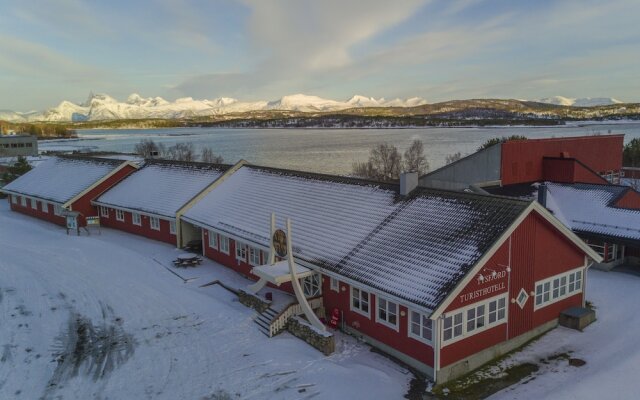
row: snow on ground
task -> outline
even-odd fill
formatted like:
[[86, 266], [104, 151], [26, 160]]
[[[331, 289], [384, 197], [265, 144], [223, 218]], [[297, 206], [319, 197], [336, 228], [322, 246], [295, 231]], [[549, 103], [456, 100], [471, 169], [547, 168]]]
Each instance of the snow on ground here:
[[208, 260], [197, 268], [177, 271], [186, 281], [166, 269], [179, 252], [170, 246], [121, 232], [102, 228], [102, 235], [67, 236], [62, 228], [33, 218], [10, 212], [4, 200], [0, 209], [0, 398], [31, 399], [37, 398], [188, 399], [215, 398], [215, 394], [228, 393], [231, 398], [254, 399], [328, 399], [341, 398], [400, 399], [406, 391], [412, 374], [350, 337], [338, 334], [337, 353], [327, 357], [287, 332], [270, 339], [261, 334], [252, 320], [254, 312], [239, 303], [234, 295], [217, 285], [199, 287], [217, 278], [235, 287], [248, 283], [231, 271]]
[[[637, 344], [640, 327], [640, 315], [637, 311], [640, 288], [640, 277], [621, 273], [590, 270], [588, 274], [587, 287], [587, 300], [593, 303], [596, 308], [597, 321], [581, 332], [560, 327], [552, 331], [504, 362], [515, 364], [524, 362], [540, 363], [541, 369], [535, 375], [533, 380], [525, 380], [490, 397], [494, 400], [519, 399], [636, 399], [640, 390], [640, 381], [636, 378], [640, 364], [640, 348]], [[569, 352], [571, 357], [586, 360], [586, 365], [579, 367], [568, 366], [568, 361], [563, 359], [547, 364], [538, 361], [552, 355]]]

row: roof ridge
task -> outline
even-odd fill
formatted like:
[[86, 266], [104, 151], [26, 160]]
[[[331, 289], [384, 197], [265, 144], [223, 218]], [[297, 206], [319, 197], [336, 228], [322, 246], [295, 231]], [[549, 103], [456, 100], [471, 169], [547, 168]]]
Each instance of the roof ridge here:
[[355, 177], [340, 175], [336, 175], [320, 173], [304, 171], [257, 165], [253, 164], [246, 164], [243, 167], [288, 175], [302, 178], [333, 182], [338, 183], [350, 184], [362, 186], [369, 186], [374, 185], [382, 188], [399, 192], [399, 183], [387, 182]]
[[85, 161], [97, 163], [105, 163], [112, 164], [116, 166], [120, 165], [126, 162], [126, 160], [121, 160], [109, 158], [89, 156], [87, 155], [81, 155], [68, 154], [64, 155], [56, 155], [55, 158], [65, 159], [70, 160]]
[[144, 160], [144, 165], [162, 165], [187, 166], [206, 169], [210, 169], [214, 168], [219, 169], [227, 169], [232, 167], [232, 164], [218, 163], [209, 163], [197, 161], [169, 160], [171, 159], [155, 159], [149, 158]]

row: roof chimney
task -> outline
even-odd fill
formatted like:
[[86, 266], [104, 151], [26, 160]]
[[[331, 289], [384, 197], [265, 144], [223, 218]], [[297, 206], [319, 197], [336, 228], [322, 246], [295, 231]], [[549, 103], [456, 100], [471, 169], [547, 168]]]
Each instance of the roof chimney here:
[[409, 195], [418, 185], [419, 179], [418, 172], [404, 172], [400, 174], [400, 195], [405, 196]]
[[546, 207], [547, 197], [547, 187], [545, 183], [539, 185], [538, 190], [538, 201], [542, 206]]

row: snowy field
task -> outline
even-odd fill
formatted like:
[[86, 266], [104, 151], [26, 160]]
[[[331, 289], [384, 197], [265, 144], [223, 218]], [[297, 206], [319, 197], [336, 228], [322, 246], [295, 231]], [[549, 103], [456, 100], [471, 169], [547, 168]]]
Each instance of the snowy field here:
[[[261, 334], [252, 320], [254, 312], [238, 303], [235, 296], [218, 286], [199, 287], [217, 278], [237, 288], [247, 283], [236, 274], [208, 260], [198, 268], [178, 271], [182, 278], [165, 269], [178, 252], [170, 246], [106, 228], [100, 236], [67, 236], [62, 228], [9, 211], [4, 200], [0, 208], [0, 399], [222, 399], [402, 399], [412, 374], [349, 337], [338, 335], [337, 352], [328, 358], [286, 332], [270, 340]], [[640, 276], [594, 271], [588, 272], [587, 297], [597, 308], [598, 321], [581, 333], [560, 327], [503, 362], [505, 366], [529, 361], [540, 365], [540, 370], [520, 383], [494, 395], [491, 399], [637, 399], [640, 382], [635, 376], [640, 365], [640, 347], [635, 344], [640, 332], [640, 313], [636, 312], [640, 290]], [[540, 360], [563, 353], [586, 361], [586, 366], [572, 367], [563, 357], [544, 364]]]
[[336, 353], [328, 357], [286, 332], [270, 340], [260, 332], [252, 321], [254, 312], [239, 303], [234, 295], [218, 286], [199, 287], [217, 278], [237, 287], [247, 284], [237, 274], [208, 260], [196, 269], [177, 271], [187, 278], [185, 282], [158, 263], [169, 265], [178, 252], [170, 246], [116, 231], [103, 228], [102, 235], [67, 236], [63, 228], [9, 211], [5, 199], [0, 207], [0, 399], [245, 399], [330, 399], [343, 398], [392, 399], [402, 398], [412, 374], [349, 337], [339, 335]]

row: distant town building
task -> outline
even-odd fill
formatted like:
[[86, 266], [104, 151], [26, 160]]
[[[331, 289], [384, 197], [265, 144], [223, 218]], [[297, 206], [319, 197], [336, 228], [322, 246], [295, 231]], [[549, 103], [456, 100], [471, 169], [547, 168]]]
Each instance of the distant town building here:
[[32, 156], [37, 156], [38, 152], [37, 137], [28, 135], [0, 135], [0, 157]]

